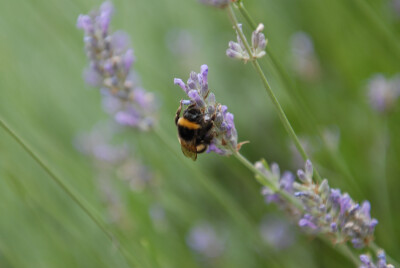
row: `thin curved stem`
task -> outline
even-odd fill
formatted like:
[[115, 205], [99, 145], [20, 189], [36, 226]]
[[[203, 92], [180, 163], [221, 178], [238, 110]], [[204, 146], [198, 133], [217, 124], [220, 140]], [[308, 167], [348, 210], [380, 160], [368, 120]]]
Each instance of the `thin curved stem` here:
[[[274, 93], [272, 90], [270, 85], [268, 81], [257, 60], [258, 59], [253, 59], [250, 47], [243, 33], [238, 26], [238, 22], [231, 5], [227, 8], [229, 17], [234, 27], [238, 33], [240, 38], [244, 44], [254, 68], [260, 77], [267, 92], [276, 110], [281, 121], [289, 135], [293, 141], [297, 149], [301, 155], [304, 160], [310, 159], [301, 144], [297, 136], [286, 115]], [[315, 177], [318, 182], [322, 181], [321, 177], [317, 170], [315, 170]]]
[[[324, 138], [322, 129], [318, 125], [314, 116], [306, 104], [302, 96], [298, 91], [293, 81], [283, 67], [280, 62], [276, 59], [269, 46], [267, 46], [266, 49], [267, 55], [266, 60], [268, 56], [272, 63], [272, 65], [275, 69], [280, 77], [289, 96], [293, 96], [296, 100], [296, 104], [300, 106], [298, 110], [301, 112], [305, 113], [304, 117], [308, 120], [301, 120], [301, 124], [307, 123], [307, 127], [314, 130], [322, 142], [326, 144], [326, 139]], [[352, 174], [347, 164], [343, 160], [342, 156], [338, 153], [334, 152], [328, 145], [326, 147], [330, 155], [332, 161], [341, 172], [341, 173], [345, 175], [351, 184], [353, 190], [362, 195], [362, 191], [360, 189], [356, 180]], [[246, 8], [243, 2], [241, 0], [236, 6], [239, 11], [250, 26], [254, 31], [257, 27], [257, 25]]]
[[119, 250], [124, 259], [128, 263], [129, 256], [126, 251], [114, 236], [107, 228], [103, 222], [97, 217], [89, 206], [85, 204], [83, 200], [68, 186], [55, 174], [41, 158], [38, 154], [34, 152], [32, 148], [17, 135], [8, 125], [4, 120], [0, 118], [0, 125], [34, 160], [49, 176], [85, 213], [99, 228], [110, 240], [115, 247]]
[[283, 191], [277, 187], [277, 185], [267, 177], [259, 170], [248, 160], [241, 154], [237, 151], [234, 155], [236, 158], [250, 170], [262, 178], [262, 180], [258, 180], [258, 182], [265, 186], [269, 188], [273, 191], [280, 194], [281, 196], [289, 202], [293, 204], [298, 209], [301, 211], [305, 210], [304, 209], [301, 203], [294, 197], [285, 191]]

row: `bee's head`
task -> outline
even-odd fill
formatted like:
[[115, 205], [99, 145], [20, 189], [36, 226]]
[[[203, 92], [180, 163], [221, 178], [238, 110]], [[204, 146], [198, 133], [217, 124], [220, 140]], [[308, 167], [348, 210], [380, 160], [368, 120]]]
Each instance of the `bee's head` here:
[[202, 117], [203, 116], [201, 110], [194, 106], [190, 106], [184, 111], [183, 116], [184, 118], [192, 122], [198, 122]]

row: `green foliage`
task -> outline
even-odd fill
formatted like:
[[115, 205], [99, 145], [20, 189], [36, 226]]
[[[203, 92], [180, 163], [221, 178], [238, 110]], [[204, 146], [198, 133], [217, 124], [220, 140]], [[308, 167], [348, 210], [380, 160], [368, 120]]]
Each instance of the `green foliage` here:
[[[113, 243], [77, 205], [5, 131], [0, 130], [0, 267], [298, 267], [352, 267], [351, 263], [341, 255], [319, 241], [297, 232], [294, 244], [283, 250], [278, 250], [262, 241], [258, 226], [265, 215], [280, 213], [277, 208], [265, 205], [254, 176], [234, 159], [211, 154], [200, 155], [195, 163], [182, 156], [173, 119], [183, 93], [173, 82], [173, 77], [186, 77], [190, 70], [198, 71], [200, 65], [206, 63], [209, 67], [209, 86], [234, 115], [240, 141], [249, 140], [240, 152], [253, 162], [261, 158], [280, 163], [281, 167], [293, 170], [302, 167], [294, 159], [289, 139], [260, 81], [252, 67], [225, 57], [225, 48], [235, 35], [225, 11], [201, 5], [194, 0], [114, 0], [116, 13], [111, 24], [112, 29], [123, 29], [130, 34], [136, 58], [134, 68], [140, 75], [144, 88], [157, 94], [161, 101], [159, 134], [124, 131], [119, 138], [134, 148], [134, 156], [151, 169], [155, 185], [142, 191], [133, 191], [115, 174], [111, 185], [119, 197], [124, 215], [124, 222], [111, 222], [109, 209], [103, 199], [93, 164], [74, 147], [73, 141], [77, 133], [90, 130], [97, 122], [107, 120], [108, 116], [102, 111], [99, 91], [85, 86], [81, 73], [86, 63], [81, 33], [75, 26], [77, 16], [99, 5], [101, 1], [45, 1], [0, 0], [0, 116], [44, 159], [45, 163], [95, 211], [115, 236]], [[389, 78], [398, 72], [400, 54], [398, 32], [399, 19], [386, 1], [371, 1], [372, 7], [360, 5], [358, 0], [323, 1], [317, 0], [243, 1], [254, 18], [264, 23], [269, 50], [290, 75], [300, 96], [314, 118], [312, 126], [322, 129], [334, 127], [341, 131], [338, 148], [328, 149], [310, 125], [310, 119], [266, 57], [259, 61], [297, 133], [309, 140], [313, 161], [323, 177], [328, 177], [331, 186], [346, 191], [359, 201], [367, 199], [372, 203], [372, 215], [380, 221], [376, 231], [376, 241], [391, 256], [400, 255], [399, 214], [400, 204], [398, 196], [400, 167], [400, 115], [398, 107], [388, 116], [377, 115], [368, 104], [366, 82], [375, 73], [383, 73]], [[319, 79], [310, 81], [299, 78], [291, 68], [290, 37], [299, 30], [306, 32], [312, 37], [321, 70]], [[187, 242], [188, 232], [199, 222], [210, 222], [225, 238], [225, 252], [220, 256], [207, 261], [189, 249]], [[193, 43], [188, 54], [174, 53], [171, 48], [180, 47], [174, 36], [181, 31], [188, 33]], [[154, 222], [149, 213], [154, 206], [163, 208], [165, 215], [159, 223]], [[121, 244], [126, 256], [116, 249]], [[244, 31], [250, 34], [250, 27], [244, 24]]]

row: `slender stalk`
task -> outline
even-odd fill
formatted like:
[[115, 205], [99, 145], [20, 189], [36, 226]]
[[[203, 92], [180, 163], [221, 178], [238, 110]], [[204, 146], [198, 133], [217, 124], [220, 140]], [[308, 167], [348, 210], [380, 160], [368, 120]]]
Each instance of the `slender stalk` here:
[[263, 174], [260, 170], [256, 169], [254, 165], [241, 154], [237, 151], [234, 155], [236, 158], [250, 170], [262, 178], [262, 180], [257, 180], [264, 186], [265, 186], [278, 193], [285, 199], [289, 202], [296, 206], [296, 208], [300, 210], [301, 211], [305, 210], [304, 209], [301, 203], [294, 197], [285, 191], [283, 191], [277, 187], [277, 185]]
[[348, 245], [344, 244], [340, 244], [332, 245], [332, 242], [328, 239], [327, 238], [322, 236], [322, 235], [317, 236], [325, 243], [328, 245], [332, 246], [334, 248], [344, 256], [351, 260], [357, 267], [359, 267], [361, 263], [358, 257], [358, 256], [353, 253]]
[[19, 144], [50, 177], [85, 213], [100, 229], [110, 240], [114, 246], [118, 249], [128, 265], [127, 259], [129, 259], [126, 250], [122, 247], [118, 241], [114, 236], [107, 228], [103, 222], [95, 215], [91, 208], [86, 204], [84, 204], [84, 201], [68, 186], [53, 172], [37, 153], [34, 152], [32, 148], [17, 135], [8, 125], [4, 120], [0, 118], [0, 124], [3, 129]]
[[[293, 141], [297, 149], [301, 155], [304, 160], [310, 159], [301, 144], [286, 115], [282, 108], [271, 87], [268, 81], [257, 60], [253, 58], [250, 47], [244, 35], [240, 30], [238, 26], [238, 22], [231, 5], [227, 8], [228, 14], [234, 27], [238, 33], [240, 38], [244, 44], [253, 66], [256, 70], [261, 79], [266, 90], [270, 98], [271, 99], [280, 119], [286, 130]], [[315, 170], [315, 177], [318, 182], [322, 181], [321, 177], [317, 170]]]
[[[286, 90], [290, 97], [294, 97], [296, 101], [294, 104], [299, 106], [298, 113], [305, 113], [304, 117], [308, 119], [303, 121], [301, 116], [298, 117], [305, 126], [304, 122], [307, 123], [307, 128], [314, 129], [315, 133], [319, 136], [320, 140], [327, 145], [326, 140], [323, 136], [323, 132], [316, 121], [314, 114], [310, 110], [306, 104], [302, 96], [293, 82], [286, 71], [277, 59], [276, 59], [269, 46], [267, 46], [266, 49], [267, 55], [270, 59], [273, 66], [279, 75], [283, 83]], [[347, 177], [347, 181], [349, 181], [354, 191], [361, 195], [363, 195], [357, 182], [351, 172], [347, 164], [343, 161], [343, 157], [338, 153], [334, 151], [328, 146], [326, 146], [330, 155], [332, 161], [341, 172], [343, 174]], [[251, 27], [254, 31], [257, 27], [257, 25], [252, 17], [245, 7], [242, 1], [236, 5], [238, 9], [244, 18]]]

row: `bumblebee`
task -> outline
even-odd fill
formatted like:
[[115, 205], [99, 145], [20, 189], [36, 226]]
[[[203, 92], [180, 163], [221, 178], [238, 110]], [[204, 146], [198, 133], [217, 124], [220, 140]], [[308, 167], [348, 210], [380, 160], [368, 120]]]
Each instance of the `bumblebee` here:
[[203, 112], [198, 108], [197, 108], [195, 103], [190, 104], [183, 113], [183, 115], [181, 118], [180, 116], [183, 104], [181, 101], [175, 117], [175, 123], [178, 129], [179, 140], [183, 154], [194, 161], [197, 159], [197, 154], [202, 153], [206, 151], [214, 136], [211, 130], [214, 124], [213, 122], [215, 119], [215, 113], [211, 118], [207, 120]]

